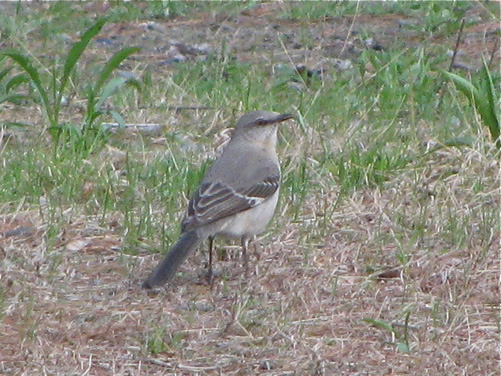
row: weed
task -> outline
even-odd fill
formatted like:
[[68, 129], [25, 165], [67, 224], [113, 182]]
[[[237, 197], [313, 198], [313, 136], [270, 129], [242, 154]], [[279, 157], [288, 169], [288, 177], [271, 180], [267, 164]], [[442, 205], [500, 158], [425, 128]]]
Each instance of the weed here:
[[447, 77], [453, 81], [457, 89], [467, 96], [472, 106], [477, 110], [490, 133], [492, 140], [498, 149], [501, 149], [499, 110], [499, 97], [497, 88], [500, 86], [495, 84], [486, 61], [483, 58], [483, 66], [477, 82], [473, 83], [456, 74], [449, 72], [443, 72]]
[[[16, 63], [25, 73], [29, 78], [39, 97], [42, 109], [49, 123], [48, 129], [53, 139], [54, 151], [59, 145], [62, 137], [79, 150], [88, 151], [94, 150], [98, 138], [103, 136], [102, 128], [96, 124], [96, 120], [106, 112], [100, 109], [106, 100], [121, 87], [128, 83], [133, 84], [139, 89], [138, 81], [132, 79], [120, 77], [109, 80], [110, 76], [128, 56], [138, 51], [138, 48], [124, 48], [111, 57], [104, 66], [95, 85], [88, 90], [87, 105], [85, 120], [80, 128], [73, 125], [60, 123], [60, 118], [65, 92], [71, 76], [78, 62], [89, 43], [101, 30], [107, 20], [103, 18], [100, 19], [84, 33], [79, 41], [75, 43], [68, 53], [61, 72], [54, 66], [50, 71], [49, 86], [45, 85], [39, 70], [35, 66], [34, 61], [15, 50], [4, 50], [0, 52], [0, 56], [8, 57]], [[116, 111], [106, 111], [117, 120], [120, 124], [124, 123], [123, 119]]]
[[[11, 66], [0, 70], [0, 104], [8, 102], [18, 105], [30, 98], [29, 95], [23, 94], [16, 92], [10, 92], [12, 91], [20, 86], [29, 82], [28, 77], [24, 74], [19, 74], [12, 76], [8, 74], [13, 70]], [[0, 63], [2, 63], [6, 60], [1, 58]]]

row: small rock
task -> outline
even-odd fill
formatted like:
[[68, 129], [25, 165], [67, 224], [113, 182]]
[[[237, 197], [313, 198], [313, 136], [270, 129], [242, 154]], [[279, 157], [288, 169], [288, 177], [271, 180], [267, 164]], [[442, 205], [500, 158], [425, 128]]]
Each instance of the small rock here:
[[71, 241], [66, 245], [66, 250], [74, 252], [79, 251], [86, 247], [88, 245], [88, 241], [80, 239], [75, 240]]
[[105, 45], [112, 45], [113, 43], [114, 42], [110, 39], [106, 38], [98, 38], [94, 41], [97, 43]]
[[470, 65], [467, 64], [462, 62], [454, 62], [452, 66], [453, 69], [462, 69], [471, 72], [475, 70], [475, 68]]
[[138, 80], [139, 80], [139, 76], [134, 72], [128, 71], [120, 71], [119, 74], [122, 77], [129, 80], [129, 79]]
[[265, 359], [267, 360], [262, 360], [260, 363], [260, 367], [258, 367], [262, 370], [269, 371], [275, 368], [275, 363], [273, 360]]
[[399, 27], [403, 27], [414, 26], [418, 24], [419, 22], [418, 20], [414, 19], [399, 19], [398, 22]]
[[159, 63], [159, 65], [164, 65], [162, 66], [171, 65], [177, 63], [185, 62], [187, 60], [184, 56], [180, 55], [177, 55], [173, 57], [172, 58], [164, 60]]
[[348, 59], [345, 60], [341, 59], [333, 59], [332, 62], [332, 66], [333, 64], [334, 68], [340, 71], [342, 71], [351, 70], [353, 67], [352, 61]]

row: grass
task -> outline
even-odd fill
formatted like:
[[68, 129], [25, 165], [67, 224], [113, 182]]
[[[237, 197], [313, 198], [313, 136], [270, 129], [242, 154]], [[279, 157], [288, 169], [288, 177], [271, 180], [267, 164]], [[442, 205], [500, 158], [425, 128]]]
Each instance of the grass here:
[[[484, 65], [475, 52], [465, 55], [479, 70], [454, 72], [465, 89], [455, 87], [445, 72], [463, 15], [479, 15], [466, 23], [464, 38], [474, 38], [468, 30], [500, 19], [489, 6], [475, 3], [338, 3], [266, 4], [248, 3], [110, 2], [109, 8], [94, 10], [90, 4], [13, 4], [0, 17], [0, 41], [6, 40], [37, 69], [38, 77], [6, 58], [0, 61], [0, 98], [17, 95], [0, 102], [0, 329], [0, 373], [61, 374], [83, 373], [134, 374], [295, 374], [495, 374], [499, 343], [499, 152], [492, 135], [492, 102], [499, 97], [499, 70]], [[139, 289], [140, 282], [177, 237], [184, 208], [225, 134], [242, 113], [254, 109], [297, 112], [299, 121], [281, 129], [279, 145], [283, 175], [279, 208], [268, 232], [259, 238], [250, 252], [251, 278], [244, 280], [238, 246], [217, 240], [219, 276], [211, 289], [200, 278], [207, 258], [203, 250], [189, 258], [169, 288], [149, 295]], [[115, 118], [126, 123], [158, 123], [164, 127], [153, 135], [123, 129], [103, 132], [98, 140], [81, 132], [86, 123], [96, 127]], [[161, 64], [171, 39], [187, 44], [208, 42], [211, 52], [180, 63]], [[109, 17], [68, 66], [68, 53], [95, 23], [95, 11]], [[331, 50], [340, 36], [354, 68], [342, 72], [333, 68]], [[56, 154], [47, 127], [65, 125]], [[314, 70], [322, 60], [324, 74], [301, 75], [294, 67], [301, 63]], [[395, 37], [396, 17], [425, 20], [402, 28]], [[382, 51], [364, 47], [363, 39], [380, 38]], [[490, 88], [483, 107], [478, 109], [479, 88]], [[150, 20], [165, 28], [159, 33], [144, 27]], [[486, 57], [491, 53], [487, 40], [477, 44]], [[124, 85], [133, 76], [142, 90]], [[346, 37], [351, 22], [356, 32]]]

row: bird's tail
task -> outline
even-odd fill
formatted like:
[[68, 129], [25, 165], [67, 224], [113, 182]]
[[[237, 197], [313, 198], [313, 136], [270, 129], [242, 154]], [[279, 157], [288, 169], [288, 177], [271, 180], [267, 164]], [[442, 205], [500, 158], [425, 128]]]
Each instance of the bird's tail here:
[[172, 278], [181, 264], [198, 246], [203, 240], [195, 231], [190, 231], [181, 235], [181, 236], [166, 256], [157, 266], [144, 282], [143, 281], [142, 287], [146, 289], [150, 289], [156, 286], [162, 285]]

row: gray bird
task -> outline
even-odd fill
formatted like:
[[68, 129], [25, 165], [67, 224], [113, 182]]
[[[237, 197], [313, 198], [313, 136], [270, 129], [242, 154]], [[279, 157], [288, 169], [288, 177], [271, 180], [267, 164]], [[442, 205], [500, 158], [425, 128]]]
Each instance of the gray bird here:
[[164, 284], [172, 278], [182, 263], [204, 240], [209, 239], [209, 277], [212, 282], [212, 249], [214, 237], [218, 236], [241, 239], [245, 266], [247, 271], [247, 249], [249, 241], [256, 235], [264, 231], [274, 213], [278, 199], [281, 173], [276, 149], [278, 124], [294, 117], [289, 114], [282, 114], [266, 111], [254, 111], [244, 115], [239, 119], [233, 135], [223, 152], [213, 163], [205, 175], [196, 191], [190, 200], [182, 224], [180, 237], [170, 251], [144, 282], [142, 286], [148, 289]]

